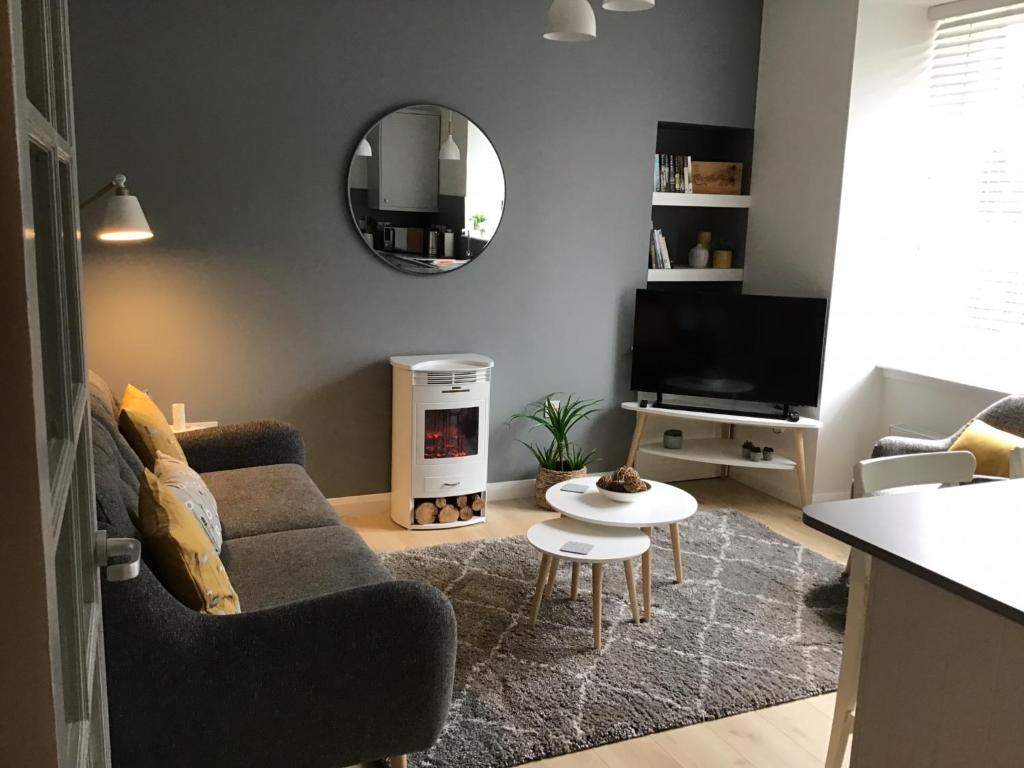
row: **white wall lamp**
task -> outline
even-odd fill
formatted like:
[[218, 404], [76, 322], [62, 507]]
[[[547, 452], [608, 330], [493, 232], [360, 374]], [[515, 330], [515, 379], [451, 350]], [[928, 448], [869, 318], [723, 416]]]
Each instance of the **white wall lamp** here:
[[80, 210], [97, 201], [109, 192], [114, 191], [114, 195], [107, 203], [102, 227], [97, 233], [98, 239], [105, 242], [135, 242], [151, 239], [153, 235], [137, 197], [131, 195], [126, 185], [126, 176], [118, 174], [103, 187], [80, 205]]
[[448, 136], [442, 144], [439, 151], [439, 160], [446, 161], [457, 161], [461, 160], [461, 152], [453, 137], [452, 122], [452, 112], [449, 110], [448, 131]]
[[355, 156], [360, 157], [372, 157], [373, 154], [371, 146], [365, 137], [364, 137], [358, 145], [355, 152]]
[[[548, 12], [548, 23], [544, 38], [549, 40], [561, 42], [582, 42], [596, 39], [596, 18], [589, 0], [553, 0]], [[604, 0], [602, 7], [607, 11], [626, 12], [649, 10], [655, 7], [655, 0]]]

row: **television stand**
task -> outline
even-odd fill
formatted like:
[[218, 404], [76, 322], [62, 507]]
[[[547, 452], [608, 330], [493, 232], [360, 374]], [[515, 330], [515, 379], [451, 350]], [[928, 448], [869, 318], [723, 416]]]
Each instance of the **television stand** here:
[[[745, 414], [710, 408], [658, 404], [643, 407], [637, 402], [624, 402], [621, 407], [636, 414], [636, 423], [626, 462], [630, 466], [635, 466], [638, 455], [644, 454], [723, 466], [723, 475], [730, 467], [782, 471], [795, 471], [798, 484], [801, 506], [806, 506], [811, 500], [807, 478], [804, 433], [809, 430], [818, 431], [822, 426], [819, 420], [798, 416], [795, 421], [784, 419], [782, 414]], [[734, 439], [735, 426], [764, 427], [788, 432], [791, 436], [793, 452], [792, 458], [776, 453], [772, 461], [752, 461], [743, 458], [741, 441]], [[645, 439], [644, 432], [651, 415], [673, 419], [719, 423], [722, 429], [721, 438], [707, 438], [685, 439], [680, 449], [665, 449], [659, 436]]]

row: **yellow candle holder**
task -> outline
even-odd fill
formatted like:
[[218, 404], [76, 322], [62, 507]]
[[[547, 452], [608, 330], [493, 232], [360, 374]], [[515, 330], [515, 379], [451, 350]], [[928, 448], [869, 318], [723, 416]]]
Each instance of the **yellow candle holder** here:
[[714, 250], [712, 257], [712, 266], [716, 269], [730, 269], [732, 266], [732, 262], [733, 254], [731, 250]]

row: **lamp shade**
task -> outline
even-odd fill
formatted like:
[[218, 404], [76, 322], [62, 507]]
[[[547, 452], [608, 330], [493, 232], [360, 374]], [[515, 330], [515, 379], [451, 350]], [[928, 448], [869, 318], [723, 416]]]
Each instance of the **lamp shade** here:
[[439, 155], [439, 159], [445, 161], [457, 161], [461, 159], [461, 152], [450, 131], [449, 134], [440, 147]]
[[655, 8], [655, 0], [604, 0], [602, 5], [603, 9], [610, 11], [628, 12], [649, 10]]
[[138, 199], [134, 195], [126, 194], [116, 194], [107, 202], [104, 218], [103, 225], [97, 234], [98, 239], [107, 242], [131, 242], [151, 239], [154, 235], [149, 226]]
[[358, 157], [372, 157], [372, 148], [365, 136], [360, 142], [357, 147], [355, 154]]
[[548, 19], [547, 30], [544, 35], [545, 39], [561, 42], [577, 42], [594, 40], [596, 36], [596, 19], [593, 9], [588, 0], [553, 0], [548, 12]]

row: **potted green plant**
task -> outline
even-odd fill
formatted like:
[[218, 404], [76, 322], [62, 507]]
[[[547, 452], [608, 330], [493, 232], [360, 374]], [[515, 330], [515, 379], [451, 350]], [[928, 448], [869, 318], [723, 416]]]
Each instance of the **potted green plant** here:
[[483, 224], [487, 221], [487, 216], [483, 214], [478, 213], [470, 215], [473, 225], [473, 229], [480, 233], [481, 239], [484, 234]]
[[546, 430], [552, 439], [546, 444], [520, 442], [530, 450], [538, 462], [535, 491], [535, 501], [541, 509], [551, 509], [545, 499], [545, 492], [556, 483], [586, 475], [588, 462], [597, 451], [587, 451], [571, 440], [570, 432], [579, 423], [590, 418], [597, 411], [600, 400], [587, 400], [569, 393], [562, 402], [556, 396], [560, 393], [552, 393], [538, 402], [532, 403], [527, 411], [513, 415], [512, 420], [523, 419], [531, 422], [530, 431], [541, 429]]

